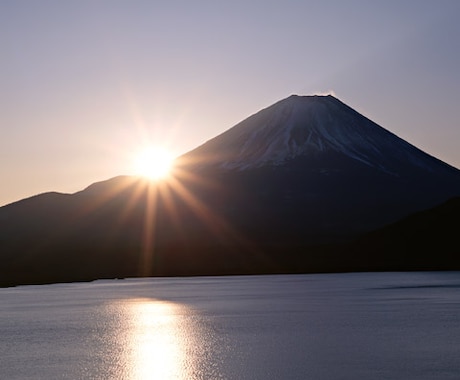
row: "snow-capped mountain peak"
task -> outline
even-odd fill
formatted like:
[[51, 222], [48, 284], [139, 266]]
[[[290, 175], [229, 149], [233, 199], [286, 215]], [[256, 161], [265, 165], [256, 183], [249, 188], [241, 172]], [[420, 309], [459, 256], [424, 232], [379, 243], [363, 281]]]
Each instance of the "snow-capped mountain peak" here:
[[433, 170], [433, 160], [440, 162], [384, 129], [332, 96], [301, 96], [293, 95], [253, 115], [189, 153], [186, 156], [207, 167], [211, 166], [219, 168], [238, 171], [262, 167], [267, 165], [276, 166], [282, 165], [298, 157], [316, 157], [329, 154], [338, 154], [396, 176], [401, 163], [409, 163], [425, 170]]

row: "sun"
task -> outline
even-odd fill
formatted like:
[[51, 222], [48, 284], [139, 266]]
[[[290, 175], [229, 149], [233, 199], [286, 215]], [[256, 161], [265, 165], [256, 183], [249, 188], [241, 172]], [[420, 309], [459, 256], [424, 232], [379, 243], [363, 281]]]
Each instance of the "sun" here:
[[167, 148], [153, 146], [149, 146], [138, 152], [135, 156], [133, 164], [133, 169], [136, 175], [142, 176], [152, 180], [156, 180], [165, 178], [169, 175], [173, 165], [174, 158], [171, 152], [166, 149]]

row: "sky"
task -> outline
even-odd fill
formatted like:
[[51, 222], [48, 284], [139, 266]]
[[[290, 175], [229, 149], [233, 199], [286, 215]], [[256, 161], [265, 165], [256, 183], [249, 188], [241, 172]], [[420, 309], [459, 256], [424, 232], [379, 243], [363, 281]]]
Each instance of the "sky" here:
[[187, 152], [260, 110], [290, 95], [332, 94], [373, 121], [441, 160], [460, 168], [460, 120], [459, 116], [460, 62], [460, 0], [402, 0], [394, 1], [326, 0], [322, 1], [294, 0], [235, 0], [231, 1], [129, 0], [0, 0], [0, 206], [47, 190], [72, 193], [83, 189], [92, 183], [132, 172], [133, 157], [147, 144], [164, 146], [176, 156]]

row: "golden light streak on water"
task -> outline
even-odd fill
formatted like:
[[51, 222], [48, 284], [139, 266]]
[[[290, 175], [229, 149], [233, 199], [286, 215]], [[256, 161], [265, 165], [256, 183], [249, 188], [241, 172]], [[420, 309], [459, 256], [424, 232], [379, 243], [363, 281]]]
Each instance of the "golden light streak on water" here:
[[128, 378], [132, 380], [159, 379], [167, 380], [171, 379], [189, 379], [193, 377], [190, 372], [192, 368], [186, 357], [188, 341], [187, 334], [187, 328], [185, 320], [181, 318], [182, 306], [173, 303], [155, 300], [141, 299], [130, 302], [129, 313], [130, 320], [127, 341], [129, 348], [126, 353], [128, 357], [126, 358], [125, 373]]

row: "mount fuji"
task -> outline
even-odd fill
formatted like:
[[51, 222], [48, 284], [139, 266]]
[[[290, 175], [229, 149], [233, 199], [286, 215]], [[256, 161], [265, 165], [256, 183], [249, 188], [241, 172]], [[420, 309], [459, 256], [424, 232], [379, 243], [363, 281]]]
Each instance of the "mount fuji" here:
[[[310, 239], [318, 241], [350, 236], [377, 228], [417, 211], [426, 209], [460, 194], [460, 171], [453, 167], [427, 154], [374, 123], [332, 96], [291, 96], [259, 112], [180, 158], [189, 172], [194, 172], [223, 185], [227, 193], [234, 191], [239, 199], [245, 198], [242, 216], [246, 221], [251, 214], [257, 221], [240, 222], [246, 228], [265, 225], [263, 231], [271, 230], [269, 226], [278, 225], [277, 231], [287, 229], [304, 238], [307, 234]], [[217, 203], [227, 202], [234, 204], [231, 199], [220, 199]], [[206, 196], [212, 199], [212, 194]]]
[[[460, 195], [460, 171], [422, 151], [371, 121], [332, 96], [291, 96], [256, 113], [230, 129], [177, 159], [175, 168], [169, 180], [155, 183], [135, 177], [122, 176], [94, 184], [75, 194], [47, 193], [23, 200], [0, 208], [0, 285], [82, 280], [134, 276], [169, 275], [188, 275], [373, 270], [373, 244], [381, 244], [383, 236], [389, 236], [394, 229], [385, 227], [415, 213], [432, 208]], [[417, 252], [410, 247], [419, 245], [405, 242], [405, 255], [409, 257], [403, 269], [418, 269]], [[397, 226], [399, 242], [407, 229], [417, 238], [414, 217]], [[386, 263], [394, 258], [379, 247], [379, 270], [401, 269]], [[437, 252], [429, 252], [424, 255], [425, 270], [436, 261]], [[424, 234], [436, 227], [424, 222]], [[448, 259], [438, 267], [450, 268]], [[451, 211], [448, 224], [455, 220]], [[387, 231], [383, 234], [375, 232], [383, 228]], [[436, 219], [436, 225], [442, 225], [442, 220]], [[371, 236], [380, 236], [378, 242]]]

